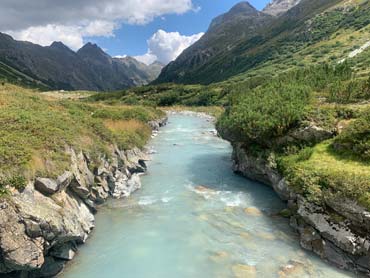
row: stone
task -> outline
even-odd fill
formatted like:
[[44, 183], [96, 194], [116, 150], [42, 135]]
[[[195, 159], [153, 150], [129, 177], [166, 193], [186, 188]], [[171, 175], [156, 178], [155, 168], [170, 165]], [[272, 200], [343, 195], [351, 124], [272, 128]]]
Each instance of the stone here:
[[130, 194], [141, 188], [142, 185], [141, 184], [140, 176], [138, 174], [134, 174], [128, 181], [128, 186], [130, 193]]
[[59, 187], [56, 181], [46, 178], [36, 178], [34, 185], [37, 190], [42, 193], [46, 195], [50, 195], [54, 194], [58, 191]]
[[160, 124], [156, 121], [151, 121], [149, 122], [148, 123], [148, 124], [151, 128], [153, 131], [158, 131], [160, 127]]
[[44, 262], [43, 245], [44, 242], [42, 238], [37, 238], [33, 239], [27, 236], [24, 224], [20, 222], [20, 216], [13, 206], [3, 199], [0, 211], [0, 252], [2, 259], [0, 263], [0, 268], [3, 272], [18, 271], [29, 271], [40, 268]]
[[97, 212], [96, 204], [95, 204], [93, 200], [89, 199], [84, 199], [84, 202], [93, 214], [96, 214]]
[[39, 224], [35, 221], [28, 219], [24, 219], [26, 230], [28, 236], [32, 238], [36, 238], [42, 236], [43, 234], [42, 230]]
[[242, 264], [232, 265], [232, 271], [234, 275], [235, 278], [252, 278], [257, 277], [257, 270], [255, 266], [246, 265]]
[[68, 260], [68, 261], [73, 259], [76, 253], [76, 249], [75, 244], [71, 243], [66, 243], [59, 247], [55, 247], [50, 253], [50, 255], [57, 259]]
[[92, 190], [95, 196], [95, 202], [99, 205], [103, 204], [105, 201], [109, 196], [108, 192], [106, 191], [105, 191], [104, 187], [100, 186], [96, 188], [93, 188]]
[[67, 188], [71, 183], [73, 179], [73, 173], [69, 171], [65, 171], [64, 173], [57, 178], [57, 183], [59, 187], [59, 190], [63, 190]]
[[94, 185], [95, 178], [93, 174], [89, 169], [86, 159], [83, 153], [81, 151], [77, 156], [73, 150], [71, 150], [72, 170], [74, 177], [73, 181], [70, 185], [71, 189], [80, 197], [84, 199], [88, 198], [90, 191], [90, 187]]
[[260, 232], [256, 235], [262, 239], [267, 240], [271, 240], [271, 241], [276, 239], [276, 237], [271, 233], [264, 232]]
[[247, 208], [243, 211], [247, 214], [253, 216], [262, 216], [262, 214], [261, 210], [257, 209], [259, 208], [254, 207], [250, 207], [248, 208]]
[[330, 220], [330, 216], [326, 214], [323, 208], [312, 203], [310, 203], [303, 199], [298, 200], [298, 215], [304, 219], [304, 221], [313, 227], [319, 232], [322, 237], [332, 242], [344, 251], [350, 254], [355, 255], [363, 255], [367, 254], [370, 247], [370, 241], [366, 238], [360, 236], [353, 233], [349, 227], [344, 223], [335, 223]]
[[305, 265], [301, 262], [296, 261], [294, 260], [290, 260], [287, 265], [282, 266], [279, 272], [279, 278], [291, 277], [291, 278], [295, 277], [296, 278], [305, 277], [306, 272], [304, 266]]
[[65, 264], [65, 261], [52, 258], [53, 257], [46, 257], [45, 262], [40, 269], [32, 273], [31, 276], [36, 277], [53, 277], [60, 273], [63, 269]]
[[84, 186], [81, 185], [77, 180], [73, 180], [70, 186], [73, 191], [80, 197], [83, 199], [87, 199], [90, 195], [90, 190]]

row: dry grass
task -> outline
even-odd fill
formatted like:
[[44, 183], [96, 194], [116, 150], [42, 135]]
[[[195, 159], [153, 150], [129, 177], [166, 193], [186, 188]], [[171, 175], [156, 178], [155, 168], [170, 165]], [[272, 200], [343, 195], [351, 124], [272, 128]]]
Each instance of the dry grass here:
[[104, 123], [105, 127], [106, 127], [113, 132], [133, 131], [138, 131], [136, 130], [144, 129], [148, 128], [148, 126], [142, 122], [141, 122], [137, 120], [112, 120], [108, 119], [110, 120], [105, 120]]

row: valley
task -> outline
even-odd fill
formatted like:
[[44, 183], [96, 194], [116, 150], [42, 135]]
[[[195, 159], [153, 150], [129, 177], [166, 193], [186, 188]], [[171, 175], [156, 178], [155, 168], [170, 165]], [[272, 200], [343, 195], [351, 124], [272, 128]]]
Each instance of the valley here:
[[227, 12], [213, 19], [204, 35], [166, 65], [160, 62], [145, 63], [129, 56], [113, 57], [95, 43], [87, 43], [75, 52], [60, 41], [44, 46], [17, 40], [0, 32], [0, 277], [57, 277], [69, 278], [118, 277], [123, 270], [130, 277], [369, 277], [370, 270], [370, 2], [366, 0], [273, 0], [263, 9], [257, 9], [249, 2], [239, 2]]

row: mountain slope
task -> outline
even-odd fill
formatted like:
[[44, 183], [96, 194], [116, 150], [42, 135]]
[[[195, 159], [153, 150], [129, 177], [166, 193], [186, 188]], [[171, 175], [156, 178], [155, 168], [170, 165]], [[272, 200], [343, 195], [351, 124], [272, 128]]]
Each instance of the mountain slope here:
[[[0, 61], [5, 67], [14, 69], [12, 72], [17, 72], [28, 77], [20, 80], [32, 79], [37, 83], [41, 83], [52, 89], [76, 90], [77, 89], [103, 91], [116, 90], [146, 84], [153, 80], [160, 71], [158, 68], [153, 73], [153, 68], [140, 63], [132, 58], [127, 58], [124, 63], [120, 59], [112, 58], [96, 45], [89, 43], [76, 52], [71, 50], [61, 42], [54, 42], [51, 46], [45, 47], [30, 43], [13, 40], [13, 38], [5, 34], [0, 33]], [[6, 77], [4, 73], [3, 78], [11, 81], [14, 79]]]
[[184, 51], [176, 60], [165, 67], [158, 79], [158, 83], [161, 82], [173, 81], [178, 78], [182, 80], [182, 76], [188, 72], [195, 71], [226, 51], [230, 51], [242, 40], [251, 38], [261, 28], [266, 26], [272, 21], [273, 17], [258, 11], [247, 2], [241, 2], [235, 6], [228, 12], [214, 19], [205, 35], [197, 42]]
[[[238, 75], [243, 75], [242, 79], [246, 76], [254, 76], [256, 71], [260, 70], [259, 74], [274, 74], [280, 71], [311, 62], [306, 56], [312, 58], [313, 62], [320, 62], [322, 57], [330, 58], [335, 60], [334, 56], [341, 56], [351, 49], [362, 43], [364, 39], [368, 38], [369, 30], [367, 30], [370, 22], [370, 6], [369, 1], [312, 0], [302, 0], [300, 3], [279, 17], [275, 17], [268, 25], [258, 29], [251, 37], [241, 39], [237, 45], [230, 49], [226, 49], [197, 67], [189, 68], [187, 64], [182, 62], [181, 57], [166, 67], [156, 82], [197, 83], [207, 84], [225, 80]], [[358, 31], [355, 37], [336, 42], [336, 36], [344, 36]], [[329, 44], [323, 47], [325, 43]]]

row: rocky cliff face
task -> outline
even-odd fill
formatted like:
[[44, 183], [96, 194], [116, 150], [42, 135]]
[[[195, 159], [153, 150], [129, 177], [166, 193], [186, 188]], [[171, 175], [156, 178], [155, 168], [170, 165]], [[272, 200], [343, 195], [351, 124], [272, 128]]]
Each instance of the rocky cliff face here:
[[262, 11], [265, 13], [275, 16], [279, 16], [291, 9], [293, 7], [297, 5], [302, 0], [272, 0]]
[[[3, 198], [0, 202], [0, 275], [6, 273], [12, 277], [51, 277], [62, 271], [65, 263], [73, 259], [79, 245], [86, 241], [94, 227], [94, 215], [99, 205], [104, 203], [109, 197], [118, 198], [126, 197], [141, 187], [139, 175], [146, 170], [145, 162], [149, 157], [138, 149], [124, 151], [114, 147], [110, 158], [102, 157], [100, 165], [92, 165], [88, 155], [81, 152], [77, 153], [72, 149], [67, 150], [71, 157], [71, 165], [70, 170], [65, 172], [56, 179], [40, 178], [30, 181], [28, 185], [22, 192], [14, 191], [9, 198]], [[166, 119], [150, 124], [156, 130], [165, 123]]]
[[370, 275], [370, 212], [352, 201], [332, 198], [328, 195], [325, 205], [317, 205], [307, 200], [302, 196], [294, 192], [284, 178], [277, 170], [275, 161], [273, 155], [267, 157], [257, 156], [251, 153], [246, 146], [239, 143], [233, 143], [234, 153], [233, 152], [234, 166], [234, 171], [239, 173], [248, 178], [259, 181], [271, 186], [283, 200], [287, 201], [289, 207], [293, 214], [290, 220], [291, 226], [297, 230], [300, 236], [300, 242], [302, 247], [315, 253], [325, 260], [335, 265], [340, 268], [347, 269], [367, 275]]

